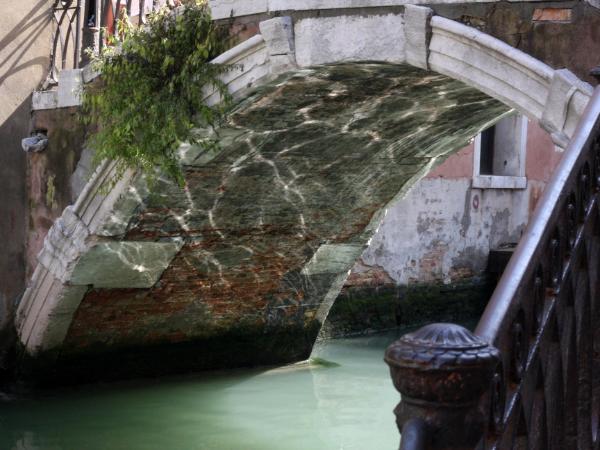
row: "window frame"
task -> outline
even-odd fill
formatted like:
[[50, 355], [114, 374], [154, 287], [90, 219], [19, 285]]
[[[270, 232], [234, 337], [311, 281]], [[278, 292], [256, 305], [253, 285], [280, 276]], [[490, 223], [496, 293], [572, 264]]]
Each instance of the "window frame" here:
[[518, 175], [484, 175], [480, 174], [481, 157], [481, 132], [476, 136], [474, 142], [473, 174], [472, 179], [472, 187], [480, 189], [527, 189], [526, 166], [526, 155], [527, 139], [528, 117], [517, 113], [518, 117], [516, 135], [519, 142], [517, 143], [518, 171]]

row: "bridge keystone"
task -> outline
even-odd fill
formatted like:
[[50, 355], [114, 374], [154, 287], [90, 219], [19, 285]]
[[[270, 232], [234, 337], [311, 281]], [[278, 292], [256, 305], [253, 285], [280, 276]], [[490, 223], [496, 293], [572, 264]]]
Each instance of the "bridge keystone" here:
[[260, 23], [259, 28], [267, 48], [271, 65], [271, 74], [277, 74], [282, 73], [296, 68], [294, 33], [294, 25], [291, 17], [277, 17]]

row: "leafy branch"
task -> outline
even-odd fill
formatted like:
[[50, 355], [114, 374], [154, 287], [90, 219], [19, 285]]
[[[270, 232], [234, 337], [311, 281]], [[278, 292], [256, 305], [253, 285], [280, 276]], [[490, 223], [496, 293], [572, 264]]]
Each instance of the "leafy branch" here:
[[[184, 180], [177, 153], [178, 146], [184, 141], [198, 142], [191, 133], [193, 128], [199, 125], [215, 127], [224, 117], [231, 98], [226, 87], [219, 77], [228, 67], [208, 62], [223, 51], [224, 37], [212, 22], [209, 10], [204, 1], [195, 0], [175, 11], [164, 8], [149, 16], [147, 26], [135, 27], [125, 17], [120, 20], [116, 35], [110, 37], [109, 43], [100, 54], [93, 57], [94, 68], [101, 73], [100, 81], [86, 86], [83, 93], [83, 117], [85, 122], [96, 127], [87, 142], [95, 151], [96, 163], [106, 158], [116, 161], [119, 175], [128, 168], [140, 169], [152, 181], [158, 172], [162, 172], [183, 186]], [[206, 96], [205, 86], [216, 89], [224, 100], [218, 105], [210, 107], [203, 101]], [[214, 147], [214, 141], [198, 141], [203, 146]]]

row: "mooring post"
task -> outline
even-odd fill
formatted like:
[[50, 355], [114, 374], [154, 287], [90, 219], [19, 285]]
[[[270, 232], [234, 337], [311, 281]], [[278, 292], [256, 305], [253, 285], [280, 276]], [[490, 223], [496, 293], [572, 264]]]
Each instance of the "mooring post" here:
[[401, 450], [460, 450], [473, 449], [483, 437], [489, 409], [479, 410], [479, 401], [483, 393], [490, 389], [495, 370], [499, 362], [499, 351], [463, 327], [453, 324], [431, 324], [404, 336], [389, 346], [385, 354], [385, 361], [389, 366], [394, 385], [401, 395], [401, 401], [395, 409], [396, 421], [402, 436]]

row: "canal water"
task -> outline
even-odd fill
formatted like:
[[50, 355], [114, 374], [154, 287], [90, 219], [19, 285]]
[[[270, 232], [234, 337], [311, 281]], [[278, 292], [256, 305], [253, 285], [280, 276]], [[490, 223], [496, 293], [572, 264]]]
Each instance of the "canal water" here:
[[160, 450], [349, 450], [393, 449], [398, 447], [399, 437], [392, 412], [400, 397], [394, 389], [383, 357], [384, 349], [402, 333], [395, 332], [364, 337], [329, 340], [317, 344], [311, 363], [270, 369], [230, 372], [181, 378], [169, 378], [131, 383], [87, 386], [74, 389], [53, 391], [0, 402], [0, 449], [31, 450]]

